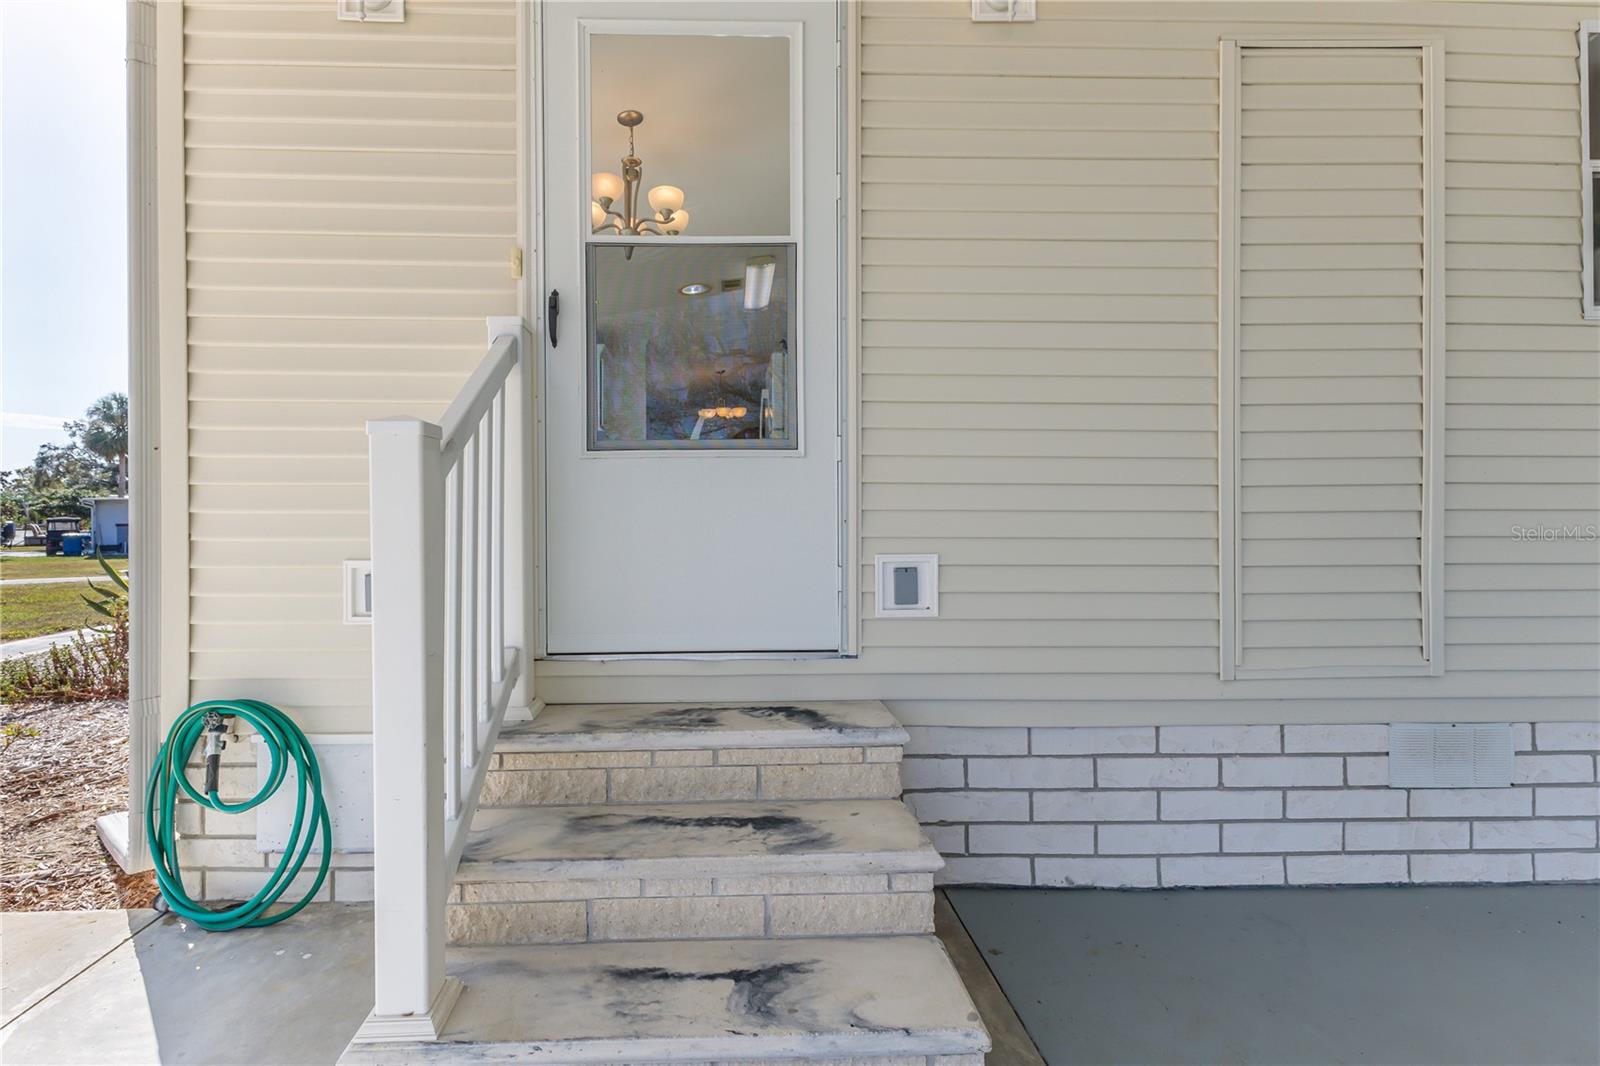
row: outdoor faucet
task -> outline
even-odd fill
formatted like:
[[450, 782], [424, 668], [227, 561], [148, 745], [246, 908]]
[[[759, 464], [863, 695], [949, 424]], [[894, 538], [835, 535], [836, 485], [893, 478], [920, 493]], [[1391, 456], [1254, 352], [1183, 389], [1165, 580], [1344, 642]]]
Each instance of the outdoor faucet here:
[[220, 766], [221, 753], [227, 745], [227, 737], [231, 731], [229, 723], [231, 716], [208, 710], [204, 717], [204, 729], [206, 740], [204, 752], [205, 758], [205, 795], [213, 795], [219, 791]]

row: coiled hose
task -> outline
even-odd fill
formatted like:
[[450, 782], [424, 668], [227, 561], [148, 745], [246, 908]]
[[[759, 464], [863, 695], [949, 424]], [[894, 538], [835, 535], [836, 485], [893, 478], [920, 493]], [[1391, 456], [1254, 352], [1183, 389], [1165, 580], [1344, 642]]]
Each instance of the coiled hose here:
[[[204, 929], [218, 931], [271, 925], [291, 917], [313, 899], [326, 879], [330, 863], [331, 824], [322, 794], [320, 772], [313, 749], [301, 729], [279, 709], [257, 700], [212, 700], [191, 706], [174, 722], [158, 752], [149, 781], [146, 798], [146, 829], [158, 882], [169, 909]], [[180, 790], [196, 803], [213, 811], [232, 814], [247, 811], [269, 799], [283, 783], [291, 759], [297, 767], [297, 797], [292, 829], [277, 867], [264, 886], [249, 900], [230, 908], [213, 910], [192, 899], [184, 889], [178, 855], [175, 816]], [[217, 780], [221, 746], [219, 742], [229, 716], [244, 719], [261, 735], [271, 755], [271, 773], [254, 796], [236, 804], [219, 798]], [[268, 917], [264, 913], [283, 896], [303, 867], [321, 829], [321, 859], [317, 876], [302, 900]], [[203, 795], [188, 779], [184, 770], [193, 749], [208, 734], [213, 740], [206, 751], [207, 779]]]

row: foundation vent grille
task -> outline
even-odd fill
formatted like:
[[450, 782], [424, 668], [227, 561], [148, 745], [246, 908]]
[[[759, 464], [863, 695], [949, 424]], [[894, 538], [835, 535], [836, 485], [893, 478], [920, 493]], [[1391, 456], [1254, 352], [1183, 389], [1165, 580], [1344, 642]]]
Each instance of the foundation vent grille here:
[[1514, 762], [1512, 732], [1509, 724], [1391, 724], [1390, 729], [1389, 775], [1392, 788], [1510, 787]]

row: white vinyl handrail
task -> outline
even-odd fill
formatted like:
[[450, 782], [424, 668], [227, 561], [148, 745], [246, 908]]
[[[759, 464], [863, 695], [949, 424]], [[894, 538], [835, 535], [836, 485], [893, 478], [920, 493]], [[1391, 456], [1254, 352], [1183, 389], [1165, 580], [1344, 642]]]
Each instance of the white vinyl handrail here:
[[492, 741], [487, 734], [502, 721], [520, 664], [515, 649], [505, 649], [505, 531], [504, 527], [506, 382], [517, 364], [517, 338], [507, 335], [499, 337], [442, 419], [440, 450], [446, 489], [445, 573], [446, 577], [445, 678], [445, 803], [447, 865], [453, 872], [465, 842], [466, 821], [481, 789]]
[[357, 1041], [436, 1039], [461, 986], [442, 972], [446, 895], [463, 849], [502, 723], [522, 680], [527, 593], [507, 572], [507, 545], [526, 558], [524, 455], [526, 402], [519, 333], [498, 336], [438, 425], [411, 417], [369, 421], [373, 595], [373, 718], [375, 1006]]

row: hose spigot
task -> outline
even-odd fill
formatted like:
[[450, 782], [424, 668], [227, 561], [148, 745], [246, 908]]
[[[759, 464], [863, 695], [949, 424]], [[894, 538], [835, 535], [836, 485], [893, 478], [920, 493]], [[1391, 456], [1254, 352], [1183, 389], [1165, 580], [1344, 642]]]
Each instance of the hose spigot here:
[[227, 744], [226, 738], [230, 732], [229, 720], [232, 716], [209, 710], [203, 717], [206, 740], [204, 751], [205, 761], [205, 795], [214, 795], [219, 791], [221, 755]]

